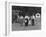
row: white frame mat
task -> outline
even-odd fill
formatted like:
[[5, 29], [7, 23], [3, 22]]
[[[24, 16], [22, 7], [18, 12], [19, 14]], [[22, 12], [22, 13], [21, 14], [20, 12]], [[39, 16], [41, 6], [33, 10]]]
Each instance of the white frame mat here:
[[[43, 7], [43, 4], [39, 4], [33, 3], [23, 3], [11, 2], [7, 2], [6, 0], [5, 5], [5, 10], [6, 8], [5, 12], [6, 10], [5, 15], [6, 18], [5, 21], [6, 19], [5, 24], [5, 35], [11, 34], [9, 33], [14, 33], [16, 31], [13, 32], [12, 29], [12, 22], [10, 21], [12, 21], [11, 17], [12, 18], [11, 14], [12, 15], [11, 11], [12, 13], [11, 8], [12, 5], [23, 6], [32, 6]], [[41, 17], [42, 15], [42, 7], [41, 9]], [[42, 24], [41, 27], [42, 28]], [[43, 29], [41, 29], [41, 30], [42, 30]], [[34, 30], [33, 29], [33, 31], [34, 31]]]

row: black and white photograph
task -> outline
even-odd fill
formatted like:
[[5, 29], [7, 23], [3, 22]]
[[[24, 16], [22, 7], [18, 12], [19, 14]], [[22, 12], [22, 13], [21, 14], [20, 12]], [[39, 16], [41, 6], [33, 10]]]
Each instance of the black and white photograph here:
[[0, 3], [0, 22], [1, 20], [0, 25], [0, 37], [46, 37], [46, 1], [44, 0], [1, 0]]
[[20, 31], [27, 30], [41, 30], [41, 7], [33, 6], [18, 6], [12, 5], [12, 9], [10, 10], [12, 10], [11, 14], [12, 12], [12, 31], [19, 31], [22, 30]]

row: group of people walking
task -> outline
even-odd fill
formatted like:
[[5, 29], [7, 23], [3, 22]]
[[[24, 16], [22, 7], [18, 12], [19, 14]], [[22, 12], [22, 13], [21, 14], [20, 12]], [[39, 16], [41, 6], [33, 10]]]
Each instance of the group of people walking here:
[[[15, 17], [16, 21], [20, 21], [18, 22], [22, 24], [24, 23], [25, 27], [26, 26], [32, 25], [33, 27], [35, 25], [35, 21], [34, 23], [36, 16], [37, 18], [41, 16], [40, 15], [38, 12], [35, 17], [33, 14], [32, 16], [28, 16], [26, 15], [25, 17], [21, 16], [17, 15], [19, 16], [15, 16], [16, 18]], [[23, 21], [24, 18], [24, 22]], [[18, 19], [19, 19], [20, 20], [18, 20]], [[14, 21], [15, 21], [15, 20], [14, 19]]]
[[25, 26], [32, 25], [33, 27], [34, 23], [34, 16], [30, 17], [32, 16], [29, 17], [29, 16], [22, 17], [24, 16], [20, 16], [19, 18], [19, 22], [23, 25], [24, 23]]
[[29, 24], [33, 26], [34, 26], [34, 18], [30, 18], [32, 17], [25, 16], [25, 26], [28, 26]]

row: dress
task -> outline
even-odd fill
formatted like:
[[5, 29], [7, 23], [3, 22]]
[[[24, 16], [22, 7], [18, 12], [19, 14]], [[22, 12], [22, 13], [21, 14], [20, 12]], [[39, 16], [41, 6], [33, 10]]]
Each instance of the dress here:
[[25, 22], [25, 26], [28, 26], [28, 19], [26, 17]]

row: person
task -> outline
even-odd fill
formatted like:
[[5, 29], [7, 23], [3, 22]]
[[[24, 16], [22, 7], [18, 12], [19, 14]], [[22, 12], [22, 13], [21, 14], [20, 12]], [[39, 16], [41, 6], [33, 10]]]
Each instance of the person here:
[[33, 14], [32, 19], [32, 26], [34, 26], [34, 22], [35, 16]]
[[25, 22], [25, 26], [28, 26], [28, 19], [26, 17]]
[[32, 19], [32, 26], [34, 26], [34, 19]]
[[25, 26], [28, 26], [28, 16], [25, 16]]
[[31, 20], [29, 20], [28, 25], [31, 26], [32, 25], [31, 22], [32, 24]]

